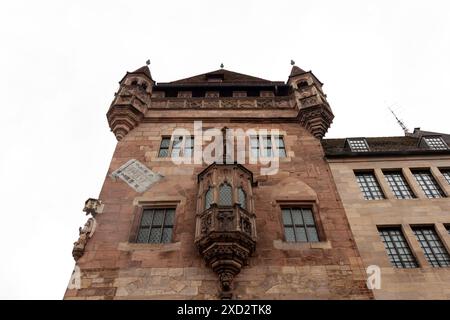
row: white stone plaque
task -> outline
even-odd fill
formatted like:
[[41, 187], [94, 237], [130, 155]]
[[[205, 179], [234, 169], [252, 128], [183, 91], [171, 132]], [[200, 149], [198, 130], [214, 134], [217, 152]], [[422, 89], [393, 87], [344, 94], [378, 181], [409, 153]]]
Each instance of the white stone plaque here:
[[137, 160], [135, 159], [131, 159], [119, 168], [110, 175], [115, 178], [119, 178], [127, 183], [131, 187], [136, 191], [141, 193], [147, 190], [156, 182], [162, 179], [163, 177], [160, 173], [155, 173]]

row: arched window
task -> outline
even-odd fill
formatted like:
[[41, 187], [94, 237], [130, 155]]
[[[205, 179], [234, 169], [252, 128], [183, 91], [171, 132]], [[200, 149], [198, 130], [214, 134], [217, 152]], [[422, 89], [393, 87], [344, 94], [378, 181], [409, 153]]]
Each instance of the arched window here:
[[239, 187], [238, 190], [238, 194], [239, 204], [242, 208], [246, 209], [246, 196], [245, 192], [242, 187]]
[[221, 184], [219, 190], [219, 204], [223, 206], [232, 206], [232, 201], [233, 203], [232, 196], [232, 186], [227, 183], [223, 183], [225, 184]]
[[213, 203], [213, 189], [210, 187], [209, 187], [205, 194], [205, 209], [209, 209], [210, 208], [212, 203]]
[[307, 87], [308, 85], [307, 81], [301, 81], [298, 83], [298, 87]]

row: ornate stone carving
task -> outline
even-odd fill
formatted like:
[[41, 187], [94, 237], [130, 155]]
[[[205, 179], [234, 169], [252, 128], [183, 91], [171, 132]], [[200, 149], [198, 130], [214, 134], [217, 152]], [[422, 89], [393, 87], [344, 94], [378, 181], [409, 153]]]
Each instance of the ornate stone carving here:
[[[252, 184], [253, 180], [252, 173], [241, 165], [213, 164], [199, 174], [199, 189], [197, 219], [197, 224], [195, 242], [198, 249], [207, 264], [218, 274], [220, 286], [220, 299], [231, 299], [233, 294], [233, 279], [248, 262], [249, 258], [256, 248], [256, 231], [255, 216], [253, 212]], [[214, 193], [216, 197], [209, 208], [204, 209], [204, 199], [206, 190], [218, 188], [225, 182], [231, 186], [233, 191], [233, 200], [231, 206], [219, 206], [220, 191]], [[238, 187], [243, 188], [247, 196], [246, 205], [249, 211], [241, 207], [236, 196]]]
[[89, 239], [91, 238], [95, 231], [96, 226], [96, 222], [95, 218], [91, 217], [90, 217], [82, 228], [80, 226], [79, 231], [79, 236], [78, 240], [74, 243], [73, 251], [72, 252], [73, 257], [76, 261], [84, 254], [85, 248], [87, 244]]
[[97, 199], [92, 198], [88, 198], [90, 199], [86, 200], [84, 208], [83, 207], [83, 212], [86, 212], [86, 216], [87, 215], [91, 214], [95, 219], [95, 216], [103, 211], [103, 205], [101, 201]]

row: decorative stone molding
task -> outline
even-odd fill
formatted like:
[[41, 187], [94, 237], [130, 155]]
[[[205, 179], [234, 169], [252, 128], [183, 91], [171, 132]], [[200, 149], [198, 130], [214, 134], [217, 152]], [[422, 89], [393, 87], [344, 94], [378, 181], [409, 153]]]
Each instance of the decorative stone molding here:
[[151, 102], [151, 98], [154, 82], [147, 67], [143, 67], [133, 72], [125, 74], [125, 76], [120, 82], [120, 87], [107, 113], [107, 119], [110, 127], [117, 139], [119, 141], [133, 129], [137, 126], [144, 117], [147, 110]]
[[[249, 258], [255, 250], [257, 238], [252, 189], [253, 181], [252, 173], [241, 165], [223, 165], [213, 164], [199, 174], [199, 192], [197, 202], [197, 210], [195, 244], [206, 262], [218, 276], [220, 284], [220, 298], [230, 300], [233, 296], [233, 279], [248, 262]], [[220, 188], [224, 184], [231, 186], [232, 200], [231, 205], [221, 205]], [[212, 202], [207, 209], [206, 192], [212, 192]], [[240, 203], [239, 192], [245, 192], [245, 204]]]
[[324, 136], [331, 124], [334, 117], [330, 109], [327, 105], [323, 104], [315, 105], [305, 108], [300, 108], [298, 116], [300, 124], [313, 134], [316, 138], [320, 139], [324, 137]]
[[96, 215], [102, 213], [104, 205], [103, 205], [101, 200], [96, 199], [92, 198], [89, 198], [89, 199], [85, 201], [85, 205], [83, 209], [83, 212], [86, 212], [86, 216], [87, 215], [91, 214], [94, 219]]
[[287, 97], [259, 97], [255, 98], [243, 97], [232, 97], [212, 99], [198, 98], [163, 98], [153, 97], [152, 102], [149, 108], [154, 109], [230, 109], [236, 108], [247, 109], [292, 109], [295, 105], [291, 97], [285, 96]]

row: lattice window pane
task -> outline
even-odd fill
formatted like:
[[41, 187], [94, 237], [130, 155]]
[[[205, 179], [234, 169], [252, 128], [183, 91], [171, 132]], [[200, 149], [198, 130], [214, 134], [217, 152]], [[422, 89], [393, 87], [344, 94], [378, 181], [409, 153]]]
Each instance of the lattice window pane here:
[[294, 233], [294, 229], [291, 227], [286, 227], [284, 228], [285, 232], [285, 235], [286, 241], [290, 242], [294, 242], [296, 241]]
[[239, 203], [241, 207], [245, 209], [246, 207], [246, 195], [242, 187], [239, 187], [238, 190]]
[[147, 243], [148, 241], [149, 236], [150, 228], [146, 227], [147, 228], [141, 228], [138, 233], [137, 240], [138, 243]]
[[448, 149], [448, 145], [446, 143], [442, 138], [443, 137], [425, 137], [423, 138], [430, 149], [435, 150], [446, 150]]
[[173, 226], [175, 213], [175, 209], [166, 209], [166, 213], [164, 221], [164, 226]]
[[449, 183], [450, 185], [450, 169], [444, 169], [442, 170], [441, 171], [441, 172], [448, 184]]
[[153, 210], [144, 210], [141, 223], [141, 226], [151, 226], [153, 218], [153, 214], [154, 214]]
[[450, 266], [450, 257], [447, 251], [438, 235], [433, 227], [414, 227], [413, 230], [424, 252], [426, 258], [429, 263], [434, 267], [446, 267]]
[[155, 226], [159, 226], [163, 225], [164, 217], [164, 210], [162, 209], [159, 209], [155, 210], [152, 226], [155, 227]]
[[410, 187], [407, 183], [401, 171], [388, 171], [390, 172], [384, 172], [385, 176], [385, 177], [392, 191], [398, 200], [399, 199], [410, 199], [415, 198], [415, 197]]
[[210, 186], [205, 194], [205, 209], [209, 209], [210, 208], [212, 203], [213, 203], [213, 190]]
[[152, 243], [161, 243], [161, 234], [162, 230], [159, 226], [159, 228], [152, 228], [150, 232], [150, 237], [149, 242]]
[[365, 139], [347, 139], [348, 143], [352, 152], [366, 152], [370, 151], [369, 148], [369, 147]]
[[429, 170], [424, 170], [422, 171], [413, 171], [413, 174], [418, 183], [421, 187], [423, 191], [428, 198], [441, 198], [446, 196], [434, 178]]
[[167, 243], [171, 242], [172, 236], [172, 228], [170, 227], [168, 228], [164, 228], [163, 231], [162, 239], [162, 243]]
[[282, 208], [282, 215], [285, 232], [286, 241], [299, 242], [315, 242], [319, 241], [318, 235], [311, 209], [305, 208]]
[[157, 208], [159, 209], [147, 209], [143, 211], [143, 212], [137, 237], [136, 238], [136, 242], [141, 243], [154, 243], [169, 242], [171, 241], [173, 226], [175, 215], [175, 208], [170, 208], [164, 209]]
[[363, 194], [365, 199], [368, 200], [377, 200], [384, 199], [384, 194], [383, 194], [381, 189], [375, 176], [372, 172], [357, 172], [359, 173], [355, 173], [357, 181]]
[[306, 233], [306, 231], [304, 227], [296, 227], [295, 229], [295, 233], [297, 242], [307, 242], [308, 240]]
[[220, 201], [219, 200], [220, 205], [225, 206], [231, 206], [233, 202], [232, 189], [231, 185], [227, 184], [222, 184], [219, 189], [219, 193]]
[[159, 151], [158, 157], [168, 157], [169, 153], [170, 142], [170, 138], [166, 137], [165, 137], [163, 138], [162, 138]]
[[407, 242], [400, 228], [396, 227], [383, 228], [379, 227], [378, 230], [381, 238], [384, 244], [389, 258], [392, 264], [393, 265], [398, 268], [414, 268], [418, 267], [417, 261], [413, 255]]
[[284, 225], [293, 225], [291, 216], [290, 211], [289, 209], [282, 209], [282, 217]]

